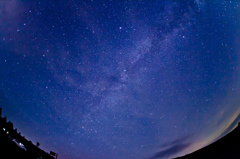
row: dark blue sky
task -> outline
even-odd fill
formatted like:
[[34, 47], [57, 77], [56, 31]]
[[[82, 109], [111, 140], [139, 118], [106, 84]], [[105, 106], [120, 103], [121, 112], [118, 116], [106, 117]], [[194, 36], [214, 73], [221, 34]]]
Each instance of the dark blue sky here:
[[3, 109], [3, 115], [8, 117], [23, 135], [34, 142], [39, 141], [43, 150], [59, 152], [59, 158], [94, 159], [113, 159], [131, 158], [135, 159], [164, 158], [170, 158], [189, 153], [209, 144], [233, 128], [239, 119], [240, 85], [240, 72], [239, 68], [240, 60], [240, 24], [239, 1], [217, 1], [211, 2], [202, 0], [166, 1], [87, 1], [13, 1], [0, 1], [0, 105]]

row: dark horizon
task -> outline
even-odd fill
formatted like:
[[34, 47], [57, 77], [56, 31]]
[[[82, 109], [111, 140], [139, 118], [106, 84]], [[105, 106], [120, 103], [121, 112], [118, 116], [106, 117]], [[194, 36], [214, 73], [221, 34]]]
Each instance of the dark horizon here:
[[[32, 142], [21, 135], [21, 132], [18, 132], [17, 128], [13, 126], [14, 124], [10, 121], [7, 120], [7, 117], [2, 117], [2, 109], [0, 106], [0, 135], [1, 141], [0, 146], [1, 152], [1, 156], [6, 158], [13, 157], [11, 158], [19, 157], [26, 158], [24, 159], [31, 158], [35, 158], [40, 156], [44, 159], [48, 159], [56, 157], [57, 159], [58, 154], [52, 151], [45, 152], [39, 148], [40, 144], [38, 141], [35, 146]], [[224, 133], [219, 136], [217, 140], [210, 144], [204, 147], [193, 152], [180, 157], [174, 158], [175, 159], [186, 159], [184, 158], [193, 159], [198, 159], [196, 158], [203, 159], [201, 158], [210, 159], [221, 159], [219, 158], [238, 159], [240, 156], [240, 152], [238, 147], [240, 146], [240, 135], [239, 137], [240, 129], [240, 122], [236, 124], [239, 120], [240, 114]], [[22, 150], [22, 152], [13, 145], [9, 146], [11, 141], [16, 139], [27, 145], [27, 153]], [[177, 146], [163, 152], [159, 152], [149, 159], [156, 159], [162, 157], [168, 153], [172, 154], [171, 149], [176, 151]], [[4, 152], [3, 148], [4, 146]]]
[[192, 153], [184, 156], [175, 158], [176, 159], [204, 159], [202, 158], [207, 159], [239, 159], [240, 157], [240, 153], [239, 149], [240, 145], [240, 121], [237, 126], [238, 127], [233, 128], [233, 130], [228, 134], [225, 135], [227, 136], [223, 136], [218, 140], [211, 144]]

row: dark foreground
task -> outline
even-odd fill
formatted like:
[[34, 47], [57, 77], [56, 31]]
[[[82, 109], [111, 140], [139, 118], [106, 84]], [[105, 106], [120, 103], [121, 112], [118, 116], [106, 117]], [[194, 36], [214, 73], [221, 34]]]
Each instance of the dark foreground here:
[[192, 153], [185, 156], [176, 158], [177, 159], [240, 159], [240, 122], [238, 125], [234, 130], [224, 137], [210, 145]]
[[52, 159], [57, 158], [57, 154], [51, 151], [50, 154], [46, 152], [39, 148], [40, 143], [34, 144], [23, 136], [22, 136], [20, 132], [18, 132], [16, 128], [15, 130], [12, 122], [8, 122], [6, 117], [2, 118], [1, 115], [2, 111], [0, 107], [0, 159], [48, 159]]
[[1, 131], [0, 134], [0, 158], [3, 159], [13, 159], [17, 158], [26, 159], [53, 159], [55, 158], [51, 156], [42, 150], [35, 146], [30, 142], [28, 143], [24, 143], [24, 147], [25, 146], [27, 150], [25, 150], [17, 145], [15, 142], [14, 143], [10, 137], [9, 139], [9, 136], [5, 134]]

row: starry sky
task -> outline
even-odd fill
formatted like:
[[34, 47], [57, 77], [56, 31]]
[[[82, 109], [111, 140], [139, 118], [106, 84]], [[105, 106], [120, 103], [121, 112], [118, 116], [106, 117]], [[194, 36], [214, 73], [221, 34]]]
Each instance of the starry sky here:
[[126, 0], [120, 1], [108, 0], [86, 0], [82, 1], [44, 0], [39, 1], [12, 0], [0, 2], [0, 105], [3, 109], [3, 113], [25, 137], [35, 143], [40, 141], [40, 148], [48, 152], [51, 150], [59, 154], [59, 159], [144, 159], [171, 158], [187, 154], [205, 146], [225, 135], [235, 127], [240, 118], [240, 4], [239, 0], [230, 1], [178, 0], [142, 0], [136, 1]]

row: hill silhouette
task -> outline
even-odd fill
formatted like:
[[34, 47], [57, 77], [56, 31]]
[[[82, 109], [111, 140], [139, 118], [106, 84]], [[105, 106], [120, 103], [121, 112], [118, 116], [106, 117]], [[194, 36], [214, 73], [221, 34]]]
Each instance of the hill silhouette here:
[[238, 126], [232, 131], [228, 134], [217, 141], [207, 146], [192, 153], [181, 157], [175, 158], [176, 159], [240, 159], [240, 123], [238, 123]]

